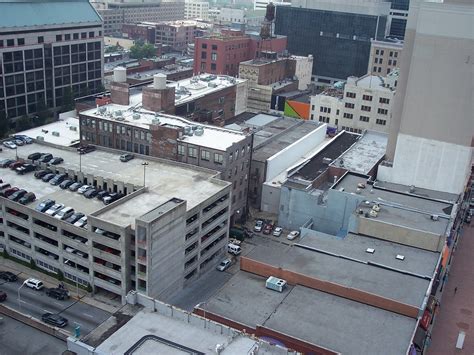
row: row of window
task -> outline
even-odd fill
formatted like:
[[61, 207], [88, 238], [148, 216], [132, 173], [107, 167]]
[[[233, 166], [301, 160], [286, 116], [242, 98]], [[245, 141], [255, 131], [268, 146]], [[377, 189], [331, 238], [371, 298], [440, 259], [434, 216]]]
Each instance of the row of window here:
[[[388, 113], [388, 109], [378, 108], [378, 114], [387, 115]], [[371, 107], [369, 106], [361, 105], [361, 110], [367, 112], [371, 112]], [[345, 108], [353, 109], [355, 108], [355, 104], [346, 102], [345, 104]]]
[[[379, 103], [388, 104], [390, 103], [390, 99], [380, 97], [379, 99]], [[373, 100], [373, 96], [364, 94], [362, 98], [363, 100], [367, 101], [371, 101]], [[356, 93], [350, 92], [346, 92], [346, 97], [355, 99], [356, 97]]]
[[[396, 51], [390, 51], [389, 54], [390, 57], [394, 57], [397, 58], [398, 56], [398, 52]], [[376, 49], [376, 55], [384, 55], [384, 50], [382, 50]]]
[[[198, 148], [189, 146], [188, 149], [188, 157], [193, 158], [198, 158], [197, 149]], [[210, 161], [211, 159], [211, 152], [202, 149], [201, 152], [201, 160]], [[216, 164], [223, 164], [223, 155], [219, 153], [214, 153], [213, 155], [215, 165]], [[185, 149], [184, 145], [178, 144], [177, 150], [178, 154], [179, 155], [184, 156], [185, 154]]]
[[[63, 41], [63, 40], [67, 41], [72, 39], [75, 40], [81, 39], [94, 38], [97, 33], [93, 31], [85, 32], [69, 34], [60, 34], [56, 35], [56, 41]], [[5, 41], [0, 39], [0, 47], [5, 47], [3, 46], [11, 47], [15, 46], [15, 39], [8, 39]], [[16, 45], [19, 46], [25, 45], [25, 38], [16, 38]], [[39, 44], [44, 43], [44, 36], [37, 36], [37, 43]], [[98, 31], [98, 36], [102, 36], [102, 31]]]

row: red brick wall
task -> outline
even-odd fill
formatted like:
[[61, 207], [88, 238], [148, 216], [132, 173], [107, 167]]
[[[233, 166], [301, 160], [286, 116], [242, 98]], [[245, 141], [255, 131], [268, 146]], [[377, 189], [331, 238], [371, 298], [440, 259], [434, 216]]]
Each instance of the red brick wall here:
[[129, 105], [129, 84], [125, 83], [112, 82], [110, 86], [111, 98], [112, 102], [116, 104], [125, 105]]
[[417, 307], [411, 306], [400, 302], [367, 292], [341, 285], [318, 279], [292, 271], [280, 268], [250, 259], [246, 257], [242, 256], [240, 262], [240, 269], [252, 273], [265, 277], [273, 276], [284, 279], [290, 284], [295, 285], [300, 285], [349, 299], [400, 314], [413, 318], [417, 318], [419, 310]]
[[182, 129], [178, 129], [175, 127], [170, 127], [154, 125], [150, 125], [151, 132], [152, 136], [151, 156], [154, 156], [166, 159], [177, 160], [177, 139]]
[[163, 111], [167, 113], [174, 113], [175, 92], [175, 88], [169, 88], [162, 90], [156, 89], [149, 87], [145, 87], [142, 91], [142, 104], [145, 109], [155, 112]]

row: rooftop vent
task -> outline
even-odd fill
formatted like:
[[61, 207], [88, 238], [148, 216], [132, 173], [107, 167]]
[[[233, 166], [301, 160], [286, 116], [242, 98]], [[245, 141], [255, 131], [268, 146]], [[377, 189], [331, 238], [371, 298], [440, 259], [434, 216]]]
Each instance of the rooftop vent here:
[[365, 184], [363, 183], [359, 183], [358, 182], [357, 187], [361, 189], [365, 189]]
[[204, 128], [200, 126], [197, 128], [196, 128], [195, 132], [194, 132], [196, 136], [202, 136], [204, 132]]
[[375, 210], [370, 210], [369, 215], [371, 217], [376, 218], [378, 214]]
[[57, 131], [53, 131], [52, 134], [53, 136], [58, 137], [60, 136], [60, 133]]
[[439, 215], [434, 214], [430, 216], [431, 220], [436, 221], [440, 220], [439, 219]]
[[332, 160], [331, 158], [324, 157], [322, 162], [327, 165], [331, 164]]
[[380, 206], [378, 204], [374, 204], [372, 208], [373, 211], [379, 212], [380, 210]]
[[285, 288], [287, 283], [285, 280], [277, 278], [277, 277], [270, 276], [266, 281], [266, 288], [274, 290], [280, 292], [282, 292], [284, 288]]
[[69, 129], [72, 131], [77, 131], [77, 126], [69, 126]]
[[403, 261], [405, 258], [405, 256], [403, 255], [397, 254], [396, 257], [397, 260]]
[[366, 251], [367, 253], [374, 254], [375, 250], [374, 248], [367, 248]]
[[155, 118], [152, 119], [152, 124], [157, 125], [160, 123], [160, 119], [155, 117]]
[[136, 120], [140, 119], [141, 116], [139, 115], [141, 114], [135, 113], [134, 112], [133, 116], [132, 116], [134, 120]]

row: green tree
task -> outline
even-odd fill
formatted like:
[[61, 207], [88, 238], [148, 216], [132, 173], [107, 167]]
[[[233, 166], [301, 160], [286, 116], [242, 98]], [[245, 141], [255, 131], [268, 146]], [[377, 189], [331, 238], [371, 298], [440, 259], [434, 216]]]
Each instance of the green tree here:
[[137, 43], [131, 47], [130, 50], [130, 57], [134, 59], [140, 59], [154, 57], [156, 56], [156, 48], [151, 44], [141, 44]]
[[146, 58], [156, 57], [156, 49], [152, 44], [148, 44], [148, 43], [144, 45], [143, 44], [142, 49], [143, 57]]
[[33, 120], [29, 117], [26, 115], [23, 116], [14, 123], [16, 123], [16, 127], [15, 127], [17, 132], [22, 131], [29, 129], [33, 127]]
[[134, 59], [139, 59], [143, 58], [143, 55], [142, 46], [135, 44], [137, 45], [133, 45], [130, 49], [130, 57]]
[[65, 112], [70, 111], [73, 109], [74, 109], [74, 95], [72, 91], [71, 87], [67, 87], [64, 89], [63, 96], [61, 110], [61, 112]]
[[35, 270], [36, 268], [36, 264], [34, 260], [32, 259], [30, 259], [30, 267]]

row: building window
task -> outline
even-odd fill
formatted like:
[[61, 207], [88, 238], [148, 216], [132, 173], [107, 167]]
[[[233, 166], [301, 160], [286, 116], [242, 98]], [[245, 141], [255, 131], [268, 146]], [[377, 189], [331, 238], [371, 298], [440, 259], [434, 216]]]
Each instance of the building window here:
[[378, 119], [376, 119], [376, 124], [385, 126], [386, 124], [386, 120]]
[[82, 32], [81, 35], [81, 39], [83, 39], [87, 38], [87, 33], [86, 32]]
[[358, 120], [365, 122], [369, 122], [369, 117], [365, 116], [360, 116], [360, 119]]
[[217, 59], [217, 53], [213, 52], [211, 54], [211, 59], [212, 61], [216, 61]]
[[379, 114], [386, 115], [388, 114], [388, 110], [386, 109], [379, 108], [378, 111]]
[[217, 50], [218, 48], [218, 46], [214, 44], [212, 46], [212, 50]]
[[372, 101], [372, 99], [373, 97], [369, 95], [363, 95], [363, 100], [368, 101]]
[[10, 47], [14, 46], [14, 39], [7, 39], [7, 46]]
[[395, 52], [394, 55], [395, 58], [399, 57], [398, 56], [398, 52]]
[[211, 63], [211, 71], [215, 71], [216, 69], [216, 64], [215, 63]]
[[377, 64], [378, 64], [378, 58], [375, 58], [374, 63]]
[[390, 51], [389, 54], [390, 57], [393, 57], [393, 51]]
[[369, 106], [362, 105], [361, 108], [362, 111], [370, 112], [371, 111], [371, 107]]
[[397, 61], [395, 60], [393, 60], [393, 66], [396, 66], [397, 65]]
[[380, 52], [377, 48], [376, 53], [377, 56], [378, 54], [379, 56]]
[[210, 159], [210, 152], [205, 150], [201, 150], [201, 160], [209, 161]]
[[331, 113], [331, 109], [330, 108], [321, 106], [320, 108], [320, 112], [329, 113]]
[[188, 147], [188, 157], [197, 158], [197, 149], [194, 147], [190, 147], [192, 146]]
[[380, 55], [384, 55], [384, 50], [380, 50]]
[[56, 41], [62, 41], [62, 35], [56, 35]]
[[205, 62], [201, 62], [201, 72], [205, 72], [206, 70], [206, 63]]
[[373, 68], [373, 72], [377, 72], [377, 68], [375, 65]]
[[25, 39], [23, 38], [18, 38], [17, 41], [18, 45], [24, 45], [25, 43]]
[[353, 119], [353, 114], [351, 113], [344, 113], [343, 116], [344, 118], [349, 119]]
[[73, 39], [76, 39], [74, 40], [79, 39], [79, 34], [78, 33], [74, 33], [73, 35]]
[[351, 98], [356, 98], [356, 94], [351, 92], [347, 92], [346, 95], [346, 97]]
[[184, 153], [185, 151], [184, 145], [180, 145], [180, 143], [177, 147], [178, 156], [179, 155], [185, 156], [184, 155], [186, 154]]
[[94, 38], [95, 33], [93, 32], [89, 32], [89, 38]]
[[390, 100], [387, 98], [379, 98], [379, 103], [384, 104], [389, 104]]
[[319, 122], [329, 123], [329, 117], [321, 116], [319, 116]]
[[202, 43], [201, 48], [203, 49], [207, 49], [207, 44], [206, 43]]
[[214, 153], [214, 163], [219, 164], [223, 164], [223, 155], [218, 153]]
[[347, 108], [354, 109], [355, 105], [352, 103], [350, 103], [346, 102], [345, 104], [345, 108]]
[[201, 53], [201, 59], [207, 59], [207, 52], [203, 51]]

